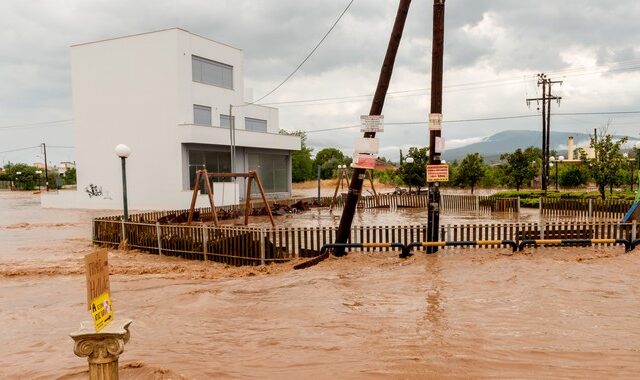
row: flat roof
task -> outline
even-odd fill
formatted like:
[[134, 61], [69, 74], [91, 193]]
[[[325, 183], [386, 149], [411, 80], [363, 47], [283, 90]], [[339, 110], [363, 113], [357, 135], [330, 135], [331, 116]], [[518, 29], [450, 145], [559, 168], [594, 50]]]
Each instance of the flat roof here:
[[178, 27], [172, 27], [174, 28], [169, 28], [158, 30], [140, 33], [132, 34], [121, 36], [109, 38], [93, 41], [81, 43], [71, 45], [70, 47], [73, 47], [110, 41], [114, 40], [127, 38], [139, 36], [156, 33], [159, 33], [174, 30], [178, 30], [206, 40], [226, 46], [237, 50], [242, 51], [243, 50], [233, 46], [222, 42], [217, 41], [207, 37], [193, 33], [185, 29]]

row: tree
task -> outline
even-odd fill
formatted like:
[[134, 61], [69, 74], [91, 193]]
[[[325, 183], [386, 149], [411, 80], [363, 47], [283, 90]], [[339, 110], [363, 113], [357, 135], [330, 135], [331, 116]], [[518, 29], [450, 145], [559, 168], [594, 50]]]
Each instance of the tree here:
[[587, 169], [578, 165], [570, 165], [564, 169], [560, 171], [559, 178], [559, 184], [563, 187], [577, 187], [586, 185], [589, 179], [589, 174]]
[[[38, 185], [38, 181], [39, 177], [36, 173], [37, 168], [23, 163], [13, 164], [9, 169], [7, 166], [7, 173], [11, 179], [13, 179], [16, 189], [21, 190], [31, 190], [35, 189]], [[16, 174], [19, 172], [21, 174]]]
[[455, 182], [456, 185], [465, 187], [469, 186], [471, 189], [471, 193], [473, 194], [475, 187], [484, 175], [486, 170], [483, 157], [478, 153], [473, 153], [466, 156], [460, 164], [456, 171]]
[[63, 185], [71, 185], [76, 184], [77, 179], [76, 178], [76, 168], [71, 168], [67, 170], [66, 170], [63, 177]]
[[348, 161], [345, 157], [343, 153], [339, 150], [335, 148], [324, 148], [317, 153], [315, 159], [315, 166], [320, 166], [321, 176], [322, 179], [328, 179], [333, 177], [337, 170], [338, 165], [344, 164], [348, 164]]
[[313, 150], [306, 145], [306, 133], [302, 131], [292, 131], [280, 130], [280, 134], [296, 136], [301, 137], [301, 150], [292, 152], [291, 157], [292, 182], [302, 182], [308, 180], [313, 179], [314, 175], [313, 166], [313, 161], [311, 158], [311, 154]]
[[500, 158], [504, 162], [501, 166], [503, 170], [507, 184], [515, 187], [518, 192], [523, 184], [531, 182], [535, 177], [537, 170], [537, 162], [540, 150], [532, 147], [530, 147], [523, 151], [519, 148], [515, 152], [502, 154]]
[[[429, 162], [428, 153], [428, 148], [420, 148], [412, 147], [406, 156], [402, 157], [403, 161], [404, 161], [399, 170], [400, 177], [405, 185], [417, 187], [419, 193], [421, 188], [426, 186], [426, 166]], [[412, 163], [407, 163], [405, 159], [411, 156], [415, 161]]]
[[590, 147], [593, 149], [595, 157], [591, 159], [587, 157], [586, 151], [579, 149], [581, 159], [589, 169], [591, 177], [597, 184], [600, 195], [603, 200], [606, 198], [606, 188], [608, 185], [611, 193], [614, 185], [619, 179], [619, 172], [623, 167], [625, 160], [621, 152], [621, 147], [627, 140], [626, 136], [615, 142], [612, 135], [607, 133], [609, 124], [608, 122], [607, 125], [594, 132], [594, 135], [590, 135]]

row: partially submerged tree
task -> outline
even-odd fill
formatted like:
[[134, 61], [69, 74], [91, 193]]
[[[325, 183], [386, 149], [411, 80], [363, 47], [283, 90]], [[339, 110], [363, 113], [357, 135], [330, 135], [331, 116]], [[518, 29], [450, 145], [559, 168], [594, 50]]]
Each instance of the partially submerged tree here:
[[467, 154], [456, 170], [455, 183], [457, 186], [470, 187], [472, 195], [475, 188], [484, 175], [486, 170], [483, 157], [479, 153]]
[[[428, 152], [428, 148], [421, 148], [411, 147], [407, 155], [401, 158], [403, 162], [399, 170], [400, 176], [404, 184], [410, 187], [416, 187], [419, 193], [421, 188], [426, 186], [426, 166], [429, 161]], [[406, 160], [408, 157], [412, 157], [414, 161], [413, 163], [407, 163]]]
[[303, 131], [294, 131], [292, 132], [284, 130], [280, 130], [280, 134], [297, 136], [301, 138], [301, 150], [297, 151], [293, 151], [291, 155], [292, 177], [292, 182], [302, 182], [308, 180], [313, 179], [314, 175], [313, 166], [313, 161], [311, 158], [311, 154], [313, 150], [306, 145], [306, 133]]
[[619, 179], [619, 173], [625, 163], [625, 159], [621, 151], [621, 147], [628, 139], [626, 136], [614, 142], [613, 136], [608, 133], [609, 122], [607, 125], [595, 131], [594, 135], [590, 135], [590, 146], [593, 150], [595, 158], [588, 157], [585, 151], [580, 148], [580, 158], [589, 169], [590, 175], [597, 185], [600, 195], [603, 200], [606, 198], [606, 188], [609, 187], [611, 194], [614, 186]]
[[533, 147], [530, 147], [524, 150], [518, 148], [515, 152], [502, 154], [500, 159], [503, 161], [502, 168], [505, 175], [507, 184], [515, 187], [518, 192], [524, 184], [531, 182], [534, 178], [537, 172], [538, 167], [537, 162], [540, 156], [540, 150]]

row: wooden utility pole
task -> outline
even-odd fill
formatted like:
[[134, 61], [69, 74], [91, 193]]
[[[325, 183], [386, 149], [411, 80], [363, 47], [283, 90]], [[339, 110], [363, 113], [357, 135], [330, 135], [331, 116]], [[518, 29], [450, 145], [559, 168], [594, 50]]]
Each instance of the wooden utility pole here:
[[[431, 100], [429, 122], [429, 165], [436, 165], [441, 163], [441, 153], [438, 141], [441, 137], [442, 105], [443, 69], [444, 38], [445, 4], [445, 0], [434, 0], [433, 5], [433, 27], [432, 50], [431, 96]], [[439, 182], [430, 182], [428, 189], [428, 205], [427, 238], [427, 242], [435, 242], [439, 240], [439, 217], [440, 199]], [[427, 253], [435, 253], [439, 249], [436, 247], [427, 247]]]
[[538, 74], [538, 80], [537, 84], [542, 87], [542, 97], [526, 99], [528, 105], [529, 104], [534, 101], [537, 103], [542, 102], [542, 161], [541, 184], [541, 188], [543, 191], [547, 191], [549, 180], [549, 169], [550, 147], [550, 120], [551, 100], [555, 100], [559, 103], [562, 98], [551, 94], [551, 88], [553, 84], [561, 84], [563, 81], [553, 81], [547, 77], [544, 73]]
[[[402, 36], [403, 31], [411, 0], [400, 0], [396, 17], [378, 81], [376, 90], [370, 110], [369, 115], [381, 115], [393, 70], [395, 59]], [[335, 243], [347, 243], [350, 236], [352, 223], [365, 176], [365, 169], [355, 168], [354, 169], [345, 204], [336, 236]], [[335, 256], [341, 256], [345, 253], [344, 248], [339, 248], [334, 251]], [[375, 132], [365, 132], [364, 138], [371, 138], [375, 137]]]

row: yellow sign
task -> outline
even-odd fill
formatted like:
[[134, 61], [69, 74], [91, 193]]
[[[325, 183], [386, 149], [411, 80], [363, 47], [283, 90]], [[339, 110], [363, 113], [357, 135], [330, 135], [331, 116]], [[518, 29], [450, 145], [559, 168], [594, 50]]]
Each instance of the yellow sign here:
[[101, 331], [106, 326], [113, 321], [114, 317], [113, 309], [111, 301], [109, 292], [105, 292], [91, 301], [90, 310], [95, 327], [97, 332]]
[[84, 259], [85, 261], [87, 292], [87, 306], [90, 310], [93, 300], [105, 293], [110, 291], [108, 255], [107, 250], [101, 249], [86, 255]]
[[449, 166], [446, 164], [439, 164], [437, 165], [427, 165], [427, 182], [445, 182], [449, 181]]

